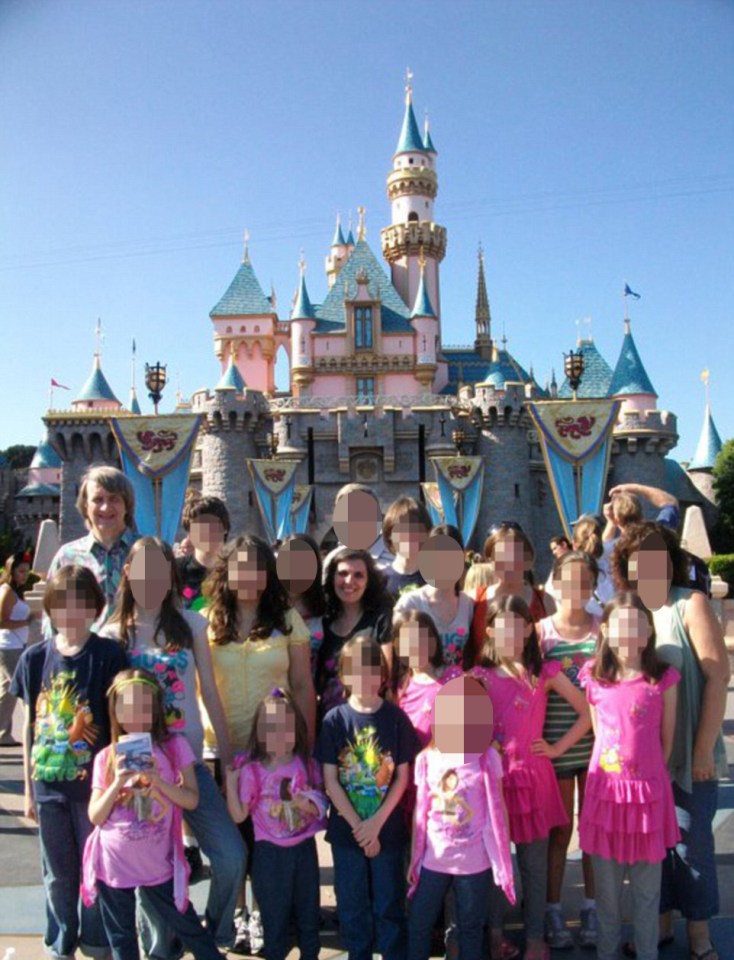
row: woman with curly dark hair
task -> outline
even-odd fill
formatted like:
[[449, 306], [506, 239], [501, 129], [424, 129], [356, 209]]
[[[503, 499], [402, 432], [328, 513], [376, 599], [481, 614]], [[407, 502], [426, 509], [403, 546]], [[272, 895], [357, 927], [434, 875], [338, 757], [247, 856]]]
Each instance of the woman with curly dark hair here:
[[[209, 621], [208, 635], [215, 675], [234, 751], [246, 752], [256, 711], [263, 699], [276, 687], [287, 689], [305, 717], [312, 743], [315, 730], [315, 701], [309, 661], [309, 633], [300, 615], [291, 605], [286, 592], [277, 575], [275, 556], [269, 545], [258, 537], [245, 534], [223, 548], [203, 588], [210, 603], [206, 610]], [[217, 757], [216, 737], [205, 721], [205, 756]]]
[[343, 548], [328, 565], [324, 589], [325, 599], [324, 634], [319, 653], [316, 674], [316, 688], [320, 698], [320, 712], [322, 716], [330, 709], [346, 699], [338, 674], [339, 656], [344, 645], [355, 636], [369, 635], [381, 645], [389, 665], [391, 660], [392, 616], [393, 602], [386, 589], [384, 577], [376, 568], [374, 560], [368, 551]]
[[[690, 587], [688, 560], [674, 532], [661, 524], [648, 522], [629, 525], [616, 545], [612, 557], [612, 569], [618, 589], [635, 590], [654, 617], [657, 656], [680, 673], [674, 739], [669, 764], [682, 841], [673, 854], [664, 861], [660, 908], [660, 942], [672, 941], [672, 909], [679, 909], [686, 919], [691, 959], [719, 960], [710, 940], [709, 919], [718, 912], [719, 906], [712, 823], [717, 808], [718, 778], [727, 775], [728, 768], [721, 730], [726, 704], [730, 670], [722, 629], [705, 594]], [[629, 944], [624, 952], [635, 955]]]

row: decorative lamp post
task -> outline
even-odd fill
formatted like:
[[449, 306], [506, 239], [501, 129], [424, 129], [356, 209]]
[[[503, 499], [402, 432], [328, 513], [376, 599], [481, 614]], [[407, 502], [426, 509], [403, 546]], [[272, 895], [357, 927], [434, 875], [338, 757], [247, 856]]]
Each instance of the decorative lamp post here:
[[577, 391], [582, 379], [584, 371], [584, 359], [581, 350], [574, 352], [573, 348], [568, 354], [563, 353], [564, 359], [564, 371], [567, 378], [573, 394], [573, 400], [577, 400]]
[[463, 447], [465, 440], [465, 432], [462, 428], [457, 428], [452, 431], [452, 439], [458, 455], [461, 456]]
[[267, 434], [267, 441], [269, 446], [270, 452], [270, 459], [275, 459], [279, 447], [280, 439], [277, 433], [273, 432]]
[[154, 365], [145, 364], [145, 383], [149, 392], [149, 396], [154, 405], [154, 411], [157, 416], [158, 413], [158, 405], [161, 399], [163, 390], [167, 383], [166, 365], [162, 365], [157, 361]]

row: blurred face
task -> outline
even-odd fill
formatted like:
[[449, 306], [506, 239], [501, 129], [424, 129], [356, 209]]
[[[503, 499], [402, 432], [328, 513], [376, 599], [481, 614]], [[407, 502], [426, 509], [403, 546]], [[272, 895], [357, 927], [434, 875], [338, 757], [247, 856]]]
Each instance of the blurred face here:
[[565, 542], [561, 541], [556, 541], [551, 545], [550, 549], [553, 556], [556, 560], [559, 559], [569, 551], [569, 546]]
[[493, 564], [495, 573], [500, 580], [509, 578], [522, 576], [529, 565], [524, 543], [510, 534], [502, 537], [496, 542], [491, 560]]
[[115, 696], [115, 716], [122, 729], [127, 733], [140, 733], [148, 731], [152, 728], [155, 691], [147, 684], [141, 682], [137, 683], [133, 682], [124, 685]]
[[416, 557], [429, 536], [429, 532], [423, 524], [417, 520], [407, 519], [394, 525], [391, 536], [392, 543], [396, 554], [408, 559]]
[[352, 491], [339, 498], [334, 508], [333, 521], [334, 530], [341, 543], [352, 549], [368, 549], [377, 539], [381, 531], [382, 518], [379, 505], [373, 496], [365, 491]]
[[311, 546], [306, 540], [294, 539], [283, 544], [280, 549], [276, 561], [277, 571], [279, 579], [290, 596], [299, 596], [311, 588], [317, 575], [318, 569], [318, 562], [317, 557]]
[[97, 616], [96, 609], [90, 605], [81, 588], [75, 584], [69, 584], [64, 592], [51, 610], [51, 621], [56, 630], [62, 634], [76, 636], [88, 633]]
[[522, 655], [525, 643], [532, 631], [532, 624], [527, 623], [519, 614], [508, 611], [504, 611], [497, 614], [492, 624], [487, 626], [487, 636], [492, 640], [497, 657], [519, 662]]
[[462, 549], [454, 539], [447, 535], [440, 534], [428, 537], [420, 551], [419, 560], [419, 569], [426, 582], [439, 589], [452, 589], [462, 576], [464, 569], [464, 554]]
[[132, 594], [136, 604], [144, 610], [154, 610], [159, 608], [171, 589], [171, 565], [160, 548], [153, 544], [147, 544], [136, 552], [126, 570]]
[[368, 700], [378, 697], [382, 684], [382, 667], [378, 664], [372, 665], [367, 651], [358, 647], [348, 658], [343, 670], [343, 684], [350, 689], [352, 694], [358, 698]]
[[207, 553], [215, 553], [222, 547], [225, 541], [225, 530], [224, 526], [219, 518], [210, 514], [203, 514], [191, 522], [188, 538], [195, 549]]
[[111, 493], [94, 481], [87, 484], [87, 513], [86, 518], [92, 533], [96, 539], [103, 541], [113, 540], [121, 536], [125, 530], [125, 501], [121, 494]]
[[17, 587], [23, 587], [27, 582], [30, 571], [30, 564], [23, 562], [14, 566], [12, 578], [14, 583]]
[[491, 744], [493, 732], [493, 715], [492, 704], [487, 692], [478, 680], [471, 677], [463, 676], [447, 683], [439, 692], [434, 703], [433, 728], [435, 746], [443, 753], [474, 755], [484, 753]]
[[561, 570], [559, 578], [553, 582], [560, 596], [561, 602], [567, 605], [572, 609], [577, 610], [583, 609], [589, 601], [593, 593], [594, 583], [592, 574], [586, 563], [580, 561], [576, 562], [567, 562]]
[[633, 608], [620, 608], [613, 612], [604, 628], [611, 648], [618, 653], [621, 659], [629, 663], [637, 663], [651, 635], [650, 625], [643, 611]]
[[398, 656], [407, 662], [410, 668], [414, 670], [420, 670], [429, 664], [436, 651], [436, 641], [429, 629], [416, 622], [412, 621], [401, 625], [398, 637]]
[[628, 562], [628, 578], [631, 585], [647, 608], [654, 611], [666, 603], [669, 595], [672, 571], [668, 552], [660, 535], [653, 534], [645, 538], [638, 551], [630, 556]]
[[228, 586], [237, 596], [239, 602], [248, 603], [257, 602], [265, 589], [267, 581], [267, 572], [265, 566], [258, 561], [257, 552], [254, 547], [244, 547], [230, 555], [228, 566]]
[[351, 559], [338, 562], [334, 578], [334, 591], [337, 598], [345, 607], [361, 603], [367, 586], [368, 576], [366, 565], [361, 559]]
[[260, 712], [258, 722], [258, 739], [264, 746], [266, 753], [277, 758], [291, 753], [295, 746], [296, 739], [295, 716], [284, 701], [280, 702], [267, 702]]

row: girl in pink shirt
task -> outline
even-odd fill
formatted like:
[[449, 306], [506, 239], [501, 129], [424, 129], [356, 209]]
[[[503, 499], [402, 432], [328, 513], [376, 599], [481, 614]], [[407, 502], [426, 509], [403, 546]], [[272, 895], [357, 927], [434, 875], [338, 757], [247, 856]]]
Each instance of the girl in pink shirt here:
[[426, 613], [411, 609], [396, 619], [393, 628], [394, 655], [391, 672], [391, 686], [395, 701], [412, 722], [423, 748], [427, 747], [431, 739], [431, 719], [436, 695], [441, 686], [440, 678], [444, 665], [441, 639], [433, 619]]
[[[548, 956], [548, 948], [543, 941], [548, 838], [553, 827], [568, 821], [550, 760], [572, 746], [591, 727], [589, 708], [583, 695], [562, 672], [560, 662], [544, 662], [533, 617], [523, 597], [510, 595], [501, 597], [490, 604], [487, 612], [486, 641], [477, 666], [471, 672], [485, 683], [494, 709], [494, 741], [502, 757], [503, 783], [509, 818], [511, 839], [515, 843], [522, 882], [526, 943], [525, 960], [539, 960]], [[548, 694], [551, 689], [563, 697], [578, 715], [575, 723], [555, 744], [548, 744], [542, 737]], [[492, 909], [492, 944], [501, 944], [502, 910]]]
[[[144, 910], [172, 930], [198, 960], [221, 960], [213, 935], [201, 925], [188, 899], [188, 869], [184, 855], [181, 828], [181, 809], [195, 809], [199, 796], [192, 752], [184, 736], [168, 734], [162, 690], [153, 674], [137, 667], [117, 674], [108, 693], [112, 743], [95, 757], [89, 817], [95, 827], [85, 846], [82, 895], [87, 906], [99, 898], [100, 910], [114, 960], [139, 960], [135, 918], [137, 893]], [[134, 752], [122, 738], [125, 734], [138, 736]]]
[[319, 869], [314, 835], [325, 827], [327, 804], [319, 765], [309, 754], [307, 724], [292, 696], [283, 689], [276, 688], [258, 705], [245, 764], [227, 771], [227, 798], [230, 814], [237, 823], [252, 816], [255, 840], [252, 869], [253, 893], [259, 905], [264, 934], [264, 955], [267, 960], [284, 960], [290, 948], [290, 920], [294, 919], [298, 933], [298, 945], [302, 960], [317, 960], [320, 947], [319, 926]]
[[674, 741], [678, 671], [657, 659], [652, 615], [635, 593], [621, 593], [605, 609], [597, 658], [582, 669], [581, 680], [591, 706], [595, 737], [579, 831], [580, 845], [592, 858], [597, 891], [598, 957], [602, 960], [616, 958], [621, 934], [621, 898], [625, 873], [629, 873], [632, 896], [636, 956], [642, 960], [656, 960], [658, 953], [658, 919], [662, 864], [668, 849], [676, 846], [680, 839], [672, 787], [666, 766]]

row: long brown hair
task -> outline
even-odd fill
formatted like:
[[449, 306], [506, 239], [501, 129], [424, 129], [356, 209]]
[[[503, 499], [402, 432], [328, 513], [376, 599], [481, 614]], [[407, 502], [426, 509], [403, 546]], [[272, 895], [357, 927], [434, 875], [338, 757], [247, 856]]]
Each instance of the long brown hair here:
[[153, 547], [160, 550], [168, 563], [170, 571], [170, 587], [162, 602], [155, 624], [153, 640], [157, 645], [160, 634], [163, 638], [162, 648], [174, 651], [189, 649], [193, 646], [193, 632], [181, 609], [181, 582], [171, 547], [163, 541], [155, 537], [145, 536], [136, 541], [128, 553], [118, 589], [116, 606], [108, 622], [110, 624], [119, 625], [119, 634], [123, 647], [127, 650], [135, 643], [135, 601], [126, 568], [130, 565], [138, 552], [146, 547]]
[[309, 769], [310, 750], [307, 725], [303, 714], [289, 691], [283, 688], [274, 688], [259, 704], [254, 717], [248, 745], [248, 759], [252, 762], [267, 760], [269, 756], [265, 748], [265, 743], [259, 739], [258, 732], [259, 723], [267, 704], [284, 704], [288, 712], [292, 713], [295, 719], [295, 742], [293, 750], [293, 754], [302, 760], [307, 770]]
[[393, 654], [389, 685], [391, 692], [395, 695], [403, 687], [408, 677], [413, 673], [407, 659], [402, 656], [399, 647], [399, 637], [401, 629], [404, 625], [411, 623], [417, 623], [419, 627], [428, 631], [434, 641], [435, 647], [433, 655], [429, 659], [430, 664], [436, 668], [441, 668], [444, 664], [443, 648], [440, 635], [432, 617], [424, 612], [413, 609], [406, 611], [394, 621], [392, 634]]
[[[518, 595], [500, 596], [488, 606], [486, 623], [487, 627], [493, 626], [497, 616], [503, 613], [512, 613], [521, 617], [526, 623], [532, 627], [530, 634], [525, 640], [521, 656], [521, 662], [527, 673], [536, 678], [540, 675], [543, 663], [543, 659], [535, 622], [528, 606], [524, 599]], [[476, 665], [488, 667], [499, 666], [499, 661], [492, 639], [487, 635]]]
[[621, 665], [617, 652], [609, 646], [608, 623], [612, 614], [619, 609], [635, 609], [643, 612], [650, 627], [650, 633], [647, 643], [640, 656], [642, 671], [648, 682], [657, 683], [667, 670], [667, 665], [658, 657], [656, 649], [656, 637], [653, 618], [651, 613], [634, 591], [626, 591], [618, 594], [605, 606], [601, 623], [596, 655], [592, 669], [592, 675], [595, 679], [610, 683], [618, 683]]
[[254, 622], [247, 639], [253, 641], [268, 639], [277, 631], [285, 635], [290, 635], [292, 628], [287, 625], [285, 615], [291, 607], [287, 592], [278, 578], [275, 557], [271, 548], [264, 540], [253, 535], [242, 535], [223, 547], [204, 585], [203, 592], [211, 601], [208, 610], [210, 629], [210, 638], [217, 646], [240, 641], [240, 613], [237, 593], [229, 586], [229, 561], [241, 551], [255, 551], [257, 566], [266, 571], [266, 582], [264, 590], [258, 599]]

